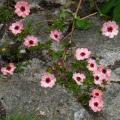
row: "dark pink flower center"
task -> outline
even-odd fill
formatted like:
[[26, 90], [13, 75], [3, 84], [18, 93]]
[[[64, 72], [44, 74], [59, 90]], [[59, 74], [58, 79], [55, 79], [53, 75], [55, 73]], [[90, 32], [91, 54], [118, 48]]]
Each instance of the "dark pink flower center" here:
[[23, 13], [25, 11], [25, 7], [23, 6], [22, 5], [20, 9]]
[[91, 62], [90, 67], [94, 67], [94, 64], [92, 63]]
[[9, 66], [8, 65], [6, 69], [9, 71], [11, 70], [11, 67]]
[[34, 43], [33, 40], [30, 40], [29, 43], [30, 44], [32, 45]]
[[18, 30], [19, 28], [19, 26], [15, 26], [15, 30]]
[[99, 77], [97, 76], [95, 76], [95, 80], [99, 80]]
[[98, 94], [96, 91], [95, 96], [99, 96], [99, 92]]
[[106, 72], [107, 72], [105, 68], [104, 70], [103, 68], [102, 73], [106, 74]]
[[112, 28], [111, 26], [107, 28], [108, 32], [112, 32], [113, 30], [113, 26]]
[[94, 102], [94, 106], [97, 107], [99, 105], [98, 102]]
[[83, 52], [80, 53], [81, 56], [85, 56], [85, 53]]
[[58, 38], [58, 35], [57, 34], [53, 35], [56, 37], [54, 38]]
[[50, 83], [51, 79], [50, 78], [46, 78], [46, 83]]
[[79, 81], [82, 79], [79, 77], [76, 78], [78, 82]]

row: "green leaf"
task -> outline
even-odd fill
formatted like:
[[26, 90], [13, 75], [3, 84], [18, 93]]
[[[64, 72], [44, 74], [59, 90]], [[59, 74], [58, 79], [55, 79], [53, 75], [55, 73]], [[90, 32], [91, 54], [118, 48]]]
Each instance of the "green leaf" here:
[[117, 5], [113, 11], [113, 20], [118, 21], [116, 22], [120, 21], [120, 4], [118, 5]]
[[80, 69], [84, 71], [86, 71], [87, 62], [85, 61], [77, 61], [77, 60], [73, 62], [72, 65], [72, 69]]
[[7, 22], [11, 21], [14, 17], [14, 12], [12, 10], [5, 6], [1, 7], [0, 8], [0, 22]]
[[108, 14], [112, 9], [113, 8], [120, 2], [120, 0], [110, 0], [106, 2], [105, 2], [103, 6], [101, 8], [101, 13], [104, 14]]
[[57, 29], [63, 32], [65, 28], [65, 25], [63, 20], [57, 20], [53, 22], [52, 27], [53, 29]]
[[62, 57], [63, 53], [63, 51], [59, 51], [55, 52], [57, 51], [52, 51], [52, 58], [55, 60], [60, 59]]
[[65, 18], [65, 12], [66, 11], [62, 10], [60, 12], [60, 18], [63, 19]]
[[91, 25], [89, 20], [84, 19], [86, 20], [82, 20], [78, 17], [77, 17], [74, 22], [75, 28], [80, 29], [86, 29], [90, 28], [90, 24]]

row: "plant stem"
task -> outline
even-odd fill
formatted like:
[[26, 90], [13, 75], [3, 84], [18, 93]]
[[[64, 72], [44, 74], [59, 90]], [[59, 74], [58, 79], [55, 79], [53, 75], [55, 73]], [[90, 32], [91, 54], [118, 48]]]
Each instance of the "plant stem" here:
[[78, 13], [82, 3], [82, 0], [79, 0], [79, 2], [75, 13], [76, 17]]
[[[82, 3], [82, 0], [79, 0], [79, 2], [77, 7], [77, 9], [76, 8], [75, 15], [74, 16], [76, 18]], [[73, 23], [72, 23], [72, 29], [71, 29], [70, 35], [71, 37], [70, 37], [70, 43], [72, 43], [72, 37], [73, 37], [73, 33], [75, 28], [74, 28], [74, 20], [73, 20]], [[73, 18], [74, 19], [74, 18]]]
[[81, 18], [80, 20], [83, 20], [92, 16], [96, 15], [98, 12], [95, 12], [93, 13]]
[[[99, 12], [95, 12], [93, 13], [81, 18], [80, 20], [83, 20], [88, 18], [97, 14]], [[74, 30], [72, 26], [72, 30], [63, 38], [63, 40], [70, 36], [73, 32]]]

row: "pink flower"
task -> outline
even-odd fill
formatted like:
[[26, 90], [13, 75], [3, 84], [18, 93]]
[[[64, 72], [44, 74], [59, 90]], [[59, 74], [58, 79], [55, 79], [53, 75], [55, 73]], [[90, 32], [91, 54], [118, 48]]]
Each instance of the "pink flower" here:
[[97, 98], [102, 98], [103, 96], [103, 92], [101, 90], [97, 89], [93, 89], [91, 95], [92, 97]]
[[94, 73], [93, 72], [94, 79], [94, 83], [97, 85], [101, 85], [102, 83], [103, 76], [102, 76], [101, 72], [97, 71]]
[[76, 59], [79, 60], [84, 60], [89, 58], [91, 54], [91, 52], [86, 48], [77, 48], [75, 54]]
[[13, 23], [12, 24], [9, 28], [10, 31], [15, 35], [16, 35], [22, 32], [23, 28], [23, 23], [20, 21]]
[[101, 30], [103, 35], [108, 36], [106, 37], [112, 38], [118, 34], [119, 30], [118, 31], [119, 28], [117, 24], [115, 23], [117, 22], [111, 21], [107, 21], [109, 22], [105, 22], [103, 25], [102, 29]]
[[72, 80], [76, 80], [75, 81], [78, 85], [82, 85], [85, 79], [86, 78], [84, 74], [76, 73], [74, 73], [72, 78], [74, 79]]
[[53, 30], [52, 32], [51, 30], [50, 37], [50, 38], [57, 42], [59, 42], [61, 38], [62, 33], [61, 32], [57, 30]]
[[103, 108], [103, 100], [100, 98], [91, 98], [89, 102], [89, 105], [91, 109], [95, 112], [100, 112]]
[[55, 85], [56, 79], [54, 75], [49, 73], [44, 73], [42, 76], [40, 83], [41, 87], [48, 88], [48, 87], [51, 88]]
[[30, 14], [30, 7], [28, 3], [29, 2], [23, 1], [18, 1], [15, 6], [15, 12], [19, 17], [23, 17], [24, 18]]
[[98, 70], [93, 73], [94, 79], [94, 83], [97, 85], [108, 84], [110, 82], [111, 70], [109, 69], [105, 69], [103, 65], [102, 65], [98, 67]]
[[88, 65], [87, 66], [88, 70], [93, 71], [91, 72], [95, 72], [97, 69], [97, 64], [95, 60], [90, 58], [88, 61]]
[[101, 64], [98, 68], [99, 71], [104, 75], [109, 78], [111, 77], [111, 70], [109, 69], [104, 69], [106, 68], [102, 65]]
[[32, 36], [28, 36], [24, 39], [24, 43], [23, 43], [26, 48], [31, 48], [29, 47], [37, 46], [38, 45], [38, 41], [37, 37]]
[[13, 75], [14, 72], [16, 68], [14, 64], [13, 63], [9, 63], [6, 67], [2, 67], [1, 70], [1, 71], [3, 74], [4, 75]]
[[111, 74], [111, 70], [110, 69], [106, 69], [103, 65], [101, 65], [98, 67], [98, 71], [101, 73], [102, 77], [102, 83], [104, 84], [108, 84], [110, 81]]

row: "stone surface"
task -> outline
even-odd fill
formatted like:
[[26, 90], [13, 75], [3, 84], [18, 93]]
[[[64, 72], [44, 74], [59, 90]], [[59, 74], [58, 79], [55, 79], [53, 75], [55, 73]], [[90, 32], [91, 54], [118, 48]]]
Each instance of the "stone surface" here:
[[37, 59], [34, 59], [30, 62], [32, 63], [31, 65], [27, 65], [24, 72], [22, 73], [16, 74], [13, 76], [9, 78], [3, 77], [5, 76], [0, 76], [0, 98], [2, 98], [2, 102], [8, 112], [20, 112], [24, 113], [25, 112], [30, 113], [33, 115], [37, 115], [44, 120], [51, 120], [53, 117], [58, 120], [114, 120], [119, 120], [120, 114], [119, 116], [120, 108], [119, 104], [120, 100], [120, 96], [119, 92], [120, 86], [119, 84], [111, 84], [107, 89], [104, 96], [105, 104], [104, 111], [98, 114], [95, 114], [87, 112], [80, 104], [76, 102], [75, 98], [63, 88], [58, 85], [57, 85], [52, 89], [44, 89], [39, 86], [39, 82], [42, 71], [44, 72], [46, 67], [45, 68], [45, 63]]
[[[1, 75], [0, 78], [0, 97], [2, 102], [8, 113], [15, 112], [23, 112], [21, 113], [27, 112], [33, 115], [37, 115], [40, 117], [38, 120], [90, 120], [120, 120], [120, 83], [119, 85], [120, 79], [120, 63], [119, 65], [120, 57], [120, 46], [119, 48], [120, 40], [120, 34], [113, 39], [109, 39], [101, 35], [100, 30], [101, 27], [104, 22], [98, 17], [91, 17], [90, 19], [94, 25], [88, 30], [76, 30], [73, 36], [73, 40], [77, 45], [77, 47], [86, 47], [90, 49], [94, 53], [93, 55], [97, 56], [100, 60], [100, 64], [104, 64], [106, 66], [110, 66], [113, 70], [112, 74], [111, 81], [117, 83], [112, 83], [108, 88], [104, 95], [105, 105], [104, 110], [98, 114], [94, 114], [87, 110], [77, 102], [75, 98], [62, 87], [57, 85], [52, 89], [44, 89], [40, 87], [39, 82], [41, 74], [46, 70], [46, 66], [50, 64], [49, 62], [42, 61], [38, 59], [32, 59], [31, 64], [24, 68], [24, 72], [20, 73], [8, 78]], [[33, 13], [23, 21], [26, 23], [29, 20], [33, 20], [33, 23], [46, 20], [46, 17], [38, 4], [42, 1], [40, 0], [29, 0], [29, 1], [34, 9], [37, 4], [37, 8], [41, 10], [36, 13]], [[43, 34], [47, 27], [47, 23], [44, 21], [42, 27], [34, 24], [33, 27], [36, 36], [39, 38], [40, 42], [44, 42], [45, 40], [49, 39], [49, 35]], [[11, 40], [5, 32], [2, 38], [2, 42]], [[52, 47], [56, 50], [58, 49], [58, 45], [53, 43]], [[61, 4], [65, 4], [65, 0], [59, 0], [58, 2]], [[51, 2], [50, 0], [46, 1]]]
[[80, 109], [80, 110], [74, 113], [74, 120], [88, 120], [92, 119], [88, 112], [84, 109]]
[[112, 85], [108, 87], [107, 91], [105, 93], [104, 97], [105, 101], [104, 112], [103, 113], [107, 120], [120, 120], [120, 84], [112, 84]]
[[[66, 90], [58, 85], [57, 85], [52, 89], [45, 89], [40, 87], [39, 82], [39, 76], [43, 70], [43, 67], [39, 64], [43, 64], [38, 60], [33, 59], [31, 66], [31, 68], [29, 64], [26, 68], [25, 72], [22, 74], [17, 74], [9, 78], [6, 78], [3, 76], [0, 77], [0, 98], [2, 98], [2, 102], [8, 112], [19, 112], [23, 113], [25, 112], [30, 113], [33, 115], [37, 115], [41, 118], [42, 116], [42, 120], [54, 120], [52, 119], [59, 120], [73, 120], [75, 117], [75, 120], [80, 120], [84, 118], [84, 120], [88, 120], [90, 117], [86, 110], [79, 104], [81, 103], [77, 103], [73, 96], [69, 94]], [[86, 115], [87, 112], [87, 117]]]

